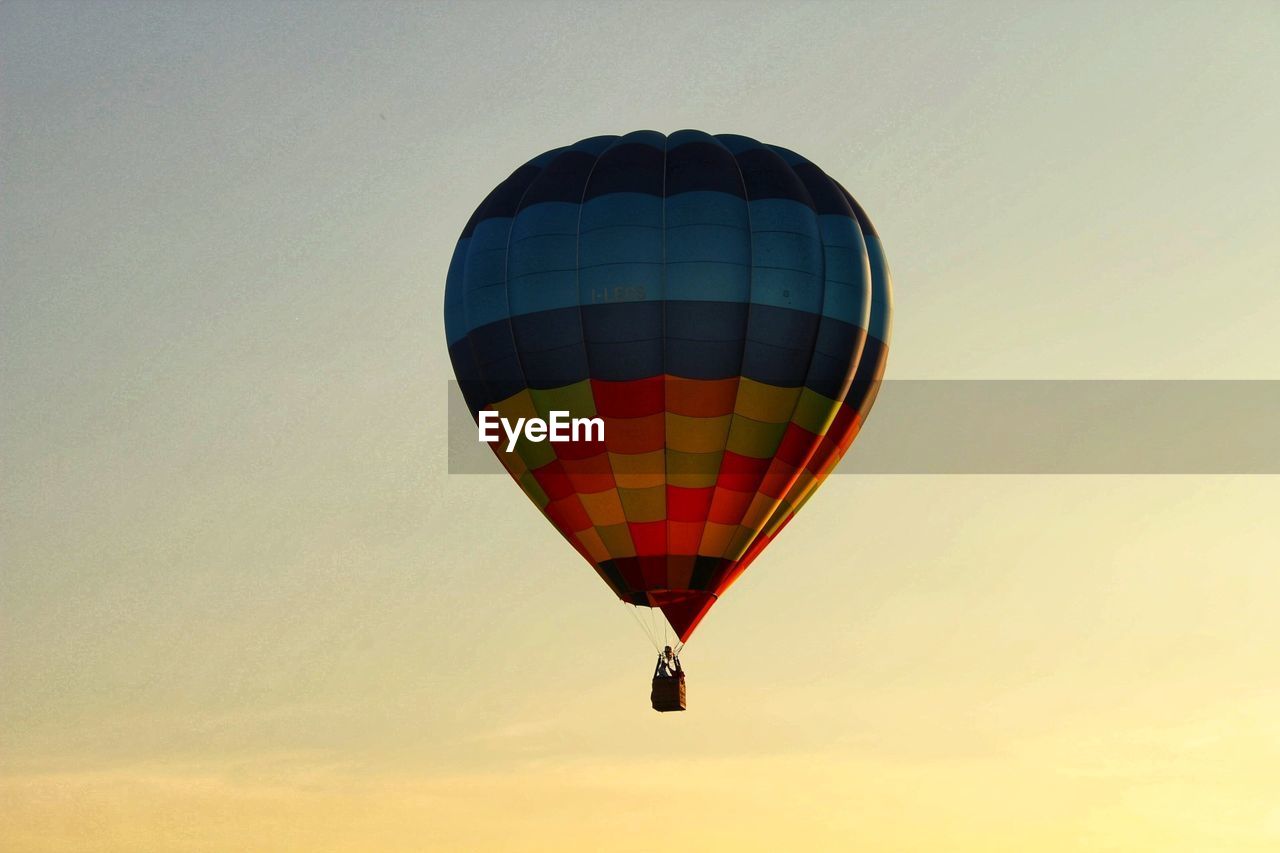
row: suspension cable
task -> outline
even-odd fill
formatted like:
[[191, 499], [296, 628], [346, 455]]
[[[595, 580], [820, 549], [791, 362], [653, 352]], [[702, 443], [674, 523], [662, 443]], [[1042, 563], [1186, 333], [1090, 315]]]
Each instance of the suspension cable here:
[[639, 607], [622, 600], [621, 602], [624, 608], [628, 610], [634, 620], [656, 651], [661, 651], [652, 628], [646, 625], [639, 615], [635, 612]]

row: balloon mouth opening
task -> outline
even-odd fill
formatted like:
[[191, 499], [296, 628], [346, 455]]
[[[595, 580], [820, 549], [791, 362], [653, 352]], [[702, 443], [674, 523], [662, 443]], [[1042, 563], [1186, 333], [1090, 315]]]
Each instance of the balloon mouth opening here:
[[650, 590], [636, 593], [628, 597], [631, 603], [660, 609], [667, 621], [678, 636], [681, 642], [687, 642], [696, 627], [717, 599], [715, 595], [704, 591], [690, 590]]

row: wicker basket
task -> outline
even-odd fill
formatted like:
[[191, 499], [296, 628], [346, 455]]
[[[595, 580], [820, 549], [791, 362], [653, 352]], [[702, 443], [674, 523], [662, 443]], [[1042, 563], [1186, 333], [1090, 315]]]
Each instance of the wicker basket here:
[[681, 676], [657, 676], [653, 678], [651, 697], [652, 707], [659, 712], [678, 711], [686, 711], [686, 694], [685, 677]]

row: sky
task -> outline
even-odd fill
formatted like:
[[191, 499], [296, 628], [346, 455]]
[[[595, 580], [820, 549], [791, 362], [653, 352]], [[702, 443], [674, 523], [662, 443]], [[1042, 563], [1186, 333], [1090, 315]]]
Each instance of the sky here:
[[887, 376], [899, 379], [1280, 379], [1280, 99], [1280, 6], [1241, 3], [505, 4], [6, 3], [0, 7], [0, 845], [4, 850], [638, 850], [672, 842], [702, 850], [1035, 851], [1259, 851], [1280, 848], [1280, 525], [1280, 479], [1264, 476], [835, 476], [706, 619], [686, 654], [690, 711], [658, 716], [647, 705], [652, 650], [625, 610], [505, 476], [448, 474], [444, 439], [449, 369], [440, 307], [450, 253], [464, 222], [490, 188], [532, 155], [591, 135], [687, 128], [747, 135], [800, 151], [851, 190], [877, 223], [895, 277], [895, 329]]

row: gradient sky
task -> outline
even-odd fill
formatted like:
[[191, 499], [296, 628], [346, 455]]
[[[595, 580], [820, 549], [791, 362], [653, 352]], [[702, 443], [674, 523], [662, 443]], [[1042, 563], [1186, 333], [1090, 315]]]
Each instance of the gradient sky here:
[[651, 650], [623, 608], [505, 477], [445, 473], [442, 292], [451, 246], [486, 191], [532, 154], [594, 134], [689, 128], [749, 135], [801, 151], [848, 187], [875, 219], [895, 274], [897, 316], [890, 378], [1280, 378], [1280, 7], [1273, 3], [272, 5], [11, 3], [0, 6], [0, 844], [5, 850], [638, 850], [678, 842], [697, 850], [854, 849], [873, 851], [1271, 851], [1280, 847], [1280, 478], [1269, 477], [836, 476], [705, 621], [688, 653], [690, 712], [658, 716], [646, 706]]

